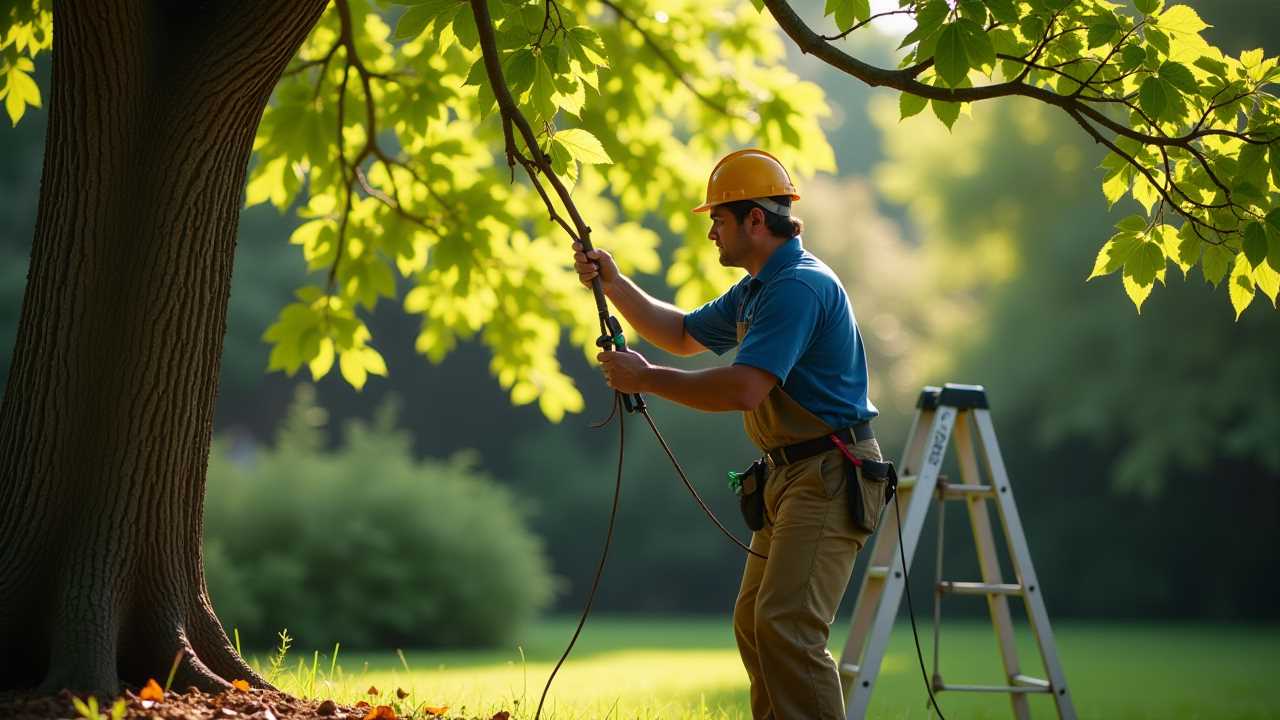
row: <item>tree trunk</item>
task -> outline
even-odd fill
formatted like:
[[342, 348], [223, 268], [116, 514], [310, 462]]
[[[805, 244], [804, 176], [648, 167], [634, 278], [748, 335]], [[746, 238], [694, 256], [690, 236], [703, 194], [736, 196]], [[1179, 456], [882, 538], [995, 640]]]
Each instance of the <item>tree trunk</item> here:
[[154, 677], [163, 681], [177, 653], [183, 653], [175, 686], [218, 690], [237, 677], [261, 683], [234, 652], [210, 605], [204, 582], [201, 547], [204, 486], [242, 189], [254, 134], [272, 87], [325, 7], [325, 0], [244, 0], [192, 3], [133, 0], [54, 0], [53, 80], [39, 209], [20, 326], [0, 416], [0, 688], [68, 689], [105, 693]]

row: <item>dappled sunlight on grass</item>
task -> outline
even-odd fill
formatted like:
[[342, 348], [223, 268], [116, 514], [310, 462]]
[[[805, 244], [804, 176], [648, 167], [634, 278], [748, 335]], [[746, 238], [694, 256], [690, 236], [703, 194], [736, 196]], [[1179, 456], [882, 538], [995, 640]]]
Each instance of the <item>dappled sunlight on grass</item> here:
[[[1080, 717], [1112, 719], [1199, 718], [1205, 720], [1280, 720], [1280, 691], [1273, 680], [1280, 671], [1280, 628], [1189, 624], [1102, 623], [1061, 622], [1055, 628], [1059, 649]], [[727, 619], [611, 618], [594, 619], [553, 684], [543, 716], [547, 720], [747, 720], [750, 716], [746, 681]], [[573, 621], [562, 619], [539, 623], [526, 632], [521, 647], [508, 649], [389, 652], [341, 655], [337, 664], [325, 655], [294, 655], [275, 679], [284, 691], [344, 701], [396, 702], [396, 689], [409, 693], [399, 704], [405, 710], [428, 705], [449, 705], [449, 716], [487, 718], [500, 709], [521, 720], [531, 719], [544, 683], [572, 631]], [[894, 628], [869, 717], [887, 720], [925, 720], [929, 715], [909, 627], [901, 624]], [[950, 683], [1002, 684], [1000, 661], [989, 625], [968, 619], [946, 623], [941, 638], [941, 672]], [[1009, 718], [1009, 700], [1001, 695], [945, 693], [939, 700], [949, 720]], [[1017, 640], [1024, 673], [1043, 675], [1034, 643], [1024, 626]], [[1049, 697], [1032, 697], [1033, 717], [1054, 716]], [[832, 653], [838, 657], [848, 626], [841, 624], [832, 629]], [[928, 665], [932, 665], [932, 633], [923, 624], [921, 641]], [[380, 695], [367, 695], [372, 685]]]

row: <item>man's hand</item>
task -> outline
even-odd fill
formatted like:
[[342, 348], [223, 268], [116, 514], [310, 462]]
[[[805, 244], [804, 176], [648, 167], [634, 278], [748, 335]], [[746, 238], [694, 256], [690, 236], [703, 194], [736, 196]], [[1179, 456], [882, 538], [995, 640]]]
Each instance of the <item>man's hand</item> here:
[[601, 363], [607, 383], [612, 389], [628, 394], [644, 392], [643, 384], [645, 376], [652, 367], [644, 357], [631, 349], [624, 352], [602, 351], [596, 357]]
[[589, 253], [584, 253], [582, 243], [575, 242], [573, 246], [574, 252], [575, 268], [583, 284], [589, 287], [593, 278], [599, 275], [603, 287], [607, 291], [620, 274], [610, 254], [606, 250], [594, 249]]

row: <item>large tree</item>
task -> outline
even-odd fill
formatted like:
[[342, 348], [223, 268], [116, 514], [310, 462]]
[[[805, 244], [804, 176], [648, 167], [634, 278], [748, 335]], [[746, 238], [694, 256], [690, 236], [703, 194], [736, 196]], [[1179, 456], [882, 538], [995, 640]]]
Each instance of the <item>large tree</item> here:
[[1099, 257], [1097, 273], [1119, 271], [1138, 304], [1172, 260], [1217, 282], [1231, 267], [1230, 297], [1240, 310], [1257, 286], [1274, 298], [1279, 268], [1277, 102], [1264, 89], [1278, 71], [1260, 52], [1230, 59], [1199, 38], [1205, 24], [1188, 7], [1138, 0], [1136, 17], [1102, 0], [905, 0], [893, 12], [915, 20], [901, 69], [872, 68], [832, 44], [872, 20], [868, 0], [829, 1], [837, 28], [824, 39], [781, 0], [764, 0], [768, 11], [729, 1], [604, 0], [574, 6], [551, 0], [412, 0], [406, 10], [371, 7], [365, 0], [179, 3], [5, 0], [0, 93], [14, 122], [42, 97], [31, 76], [36, 55], [52, 47], [49, 130], [28, 286], [0, 419], [0, 648], [0, 686], [104, 690], [162, 673], [180, 652], [179, 684], [218, 689], [237, 676], [261, 682], [232, 651], [207, 601], [199, 552], [204, 478], [240, 199], [297, 209], [307, 221], [292, 235], [317, 277], [269, 330], [273, 368], [324, 375], [334, 366], [355, 386], [386, 370], [362, 318], [382, 298], [397, 296], [397, 273], [409, 283], [404, 309], [423, 317], [418, 347], [435, 360], [475, 333], [493, 350], [491, 369], [516, 403], [537, 401], [552, 420], [581, 407], [582, 399], [554, 360], [562, 329], [586, 352], [595, 336], [594, 313], [569, 268], [561, 233], [606, 235], [626, 268], [656, 270], [657, 226], [686, 239], [668, 276], [684, 304], [712, 295], [728, 279], [689, 217], [715, 155], [750, 141], [768, 146], [802, 176], [833, 168], [833, 154], [817, 123], [827, 111], [821, 91], [785, 70], [779, 26], [800, 47], [863, 82], [902, 90], [904, 115], [926, 105], [950, 125], [965, 102], [1020, 95], [1055, 107], [1112, 150], [1104, 190], [1111, 198], [1130, 191], [1148, 208], [1147, 218], [1127, 219]]

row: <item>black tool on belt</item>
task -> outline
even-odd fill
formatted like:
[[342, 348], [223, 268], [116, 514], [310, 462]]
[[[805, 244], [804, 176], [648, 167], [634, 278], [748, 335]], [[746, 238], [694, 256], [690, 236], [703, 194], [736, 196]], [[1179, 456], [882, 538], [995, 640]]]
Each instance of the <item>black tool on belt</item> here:
[[764, 528], [764, 488], [770, 468], [798, 462], [831, 450], [839, 449], [844, 457], [848, 485], [847, 500], [854, 524], [869, 533], [875, 531], [883, 508], [896, 495], [897, 475], [893, 463], [856, 457], [848, 445], [875, 437], [868, 422], [864, 421], [850, 428], [845, 428], [829, 435], [778, 448], [770, 451], [742, 472], [729, 472], [729, 486], [738, 496], [741, 511], [748, 528], [756, 532]]
[[728, 473], [729, 485], [738, 497], [741, 511], [747, 526], [753, 531], [763, 530], [764, 524], [764, 511], [763, 490], [768, 474], [768, 464], [762, 456], [741, 473], [732, 471]]

